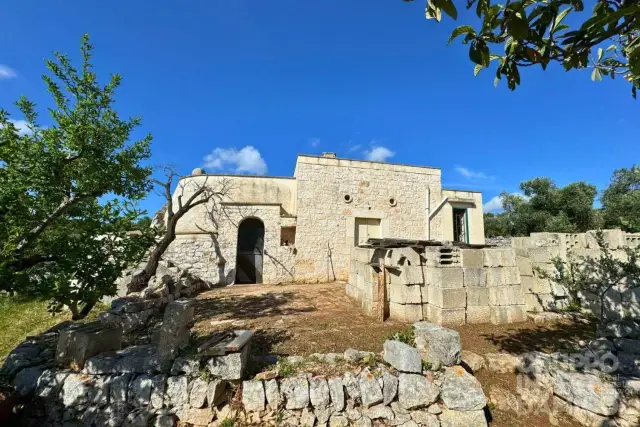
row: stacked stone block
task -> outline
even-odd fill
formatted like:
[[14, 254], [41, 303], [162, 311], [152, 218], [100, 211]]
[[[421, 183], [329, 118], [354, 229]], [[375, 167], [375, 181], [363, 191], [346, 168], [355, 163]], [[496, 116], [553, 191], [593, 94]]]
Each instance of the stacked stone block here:
[[486, 248], [482, 250], [483, 254], [484, 267], [486, 268], [487, 285], [489, 300], [489, 312], [490, 322], [496, 324], [510, 323], [524, 321], [526, 317], [525, 301], [523, 289], [521, 281], [520, 273], [516, 264], [516, 255], [515, 251], [509, 248]]

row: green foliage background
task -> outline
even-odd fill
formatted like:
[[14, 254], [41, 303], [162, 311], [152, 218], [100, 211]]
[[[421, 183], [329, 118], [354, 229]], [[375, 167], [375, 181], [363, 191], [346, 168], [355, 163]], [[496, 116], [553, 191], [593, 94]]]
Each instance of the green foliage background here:
[[600, 197], [602, 208], [593, 208], [598, 193], [595, 186], [582, 181], [569, 184], [560, 188], [549, 178], [536, 178], [519, 184], [524, 195], [510, 194], [503, 192], [501, 196], [504, 213], [485, 213], [485, 233], [486, 237], [505, 236], [526, 236], [533, 232], [550, 232], [577, 233], [600, 228], [619, 228], [628, 232], [640, 232], [640, 167], [634, 165], [628, 169], [615, 170], [610, 184], [602, 193]]

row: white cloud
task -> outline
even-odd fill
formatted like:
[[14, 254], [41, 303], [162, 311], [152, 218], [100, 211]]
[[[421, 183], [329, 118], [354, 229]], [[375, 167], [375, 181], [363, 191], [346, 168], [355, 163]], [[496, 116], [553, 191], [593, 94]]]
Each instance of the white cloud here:
[[315, 148], [319, 146], [321, 141], [319, 138], [310, 138], [309, 141], [310, 145]]
[[17, 72], [8, 66], [1, 64], [0, 65], [0, 80], [10, 79], [18, 77], [17, 76]]
[[17, 120], [9, 119], [9, 120], [17, 129], [20, 135], [24, 135], [33, 133], [32, 132], [28, 127], [28, 122], [24, 120]]
[[[500, 195], [494, 197], [487, 202], [483, 204], [483, 212], [491, 212], [496, 213], [503, 211], [502, 199], [501, 201]], [[522, 193], [518, 192], [514, 192], [509, 194], [513, 196], [518, 196], [526, 200], [530, 199]]]
[[228, 171], [239, 174], [247, 174], [264, 175], [267, 171], [267, 166], [259, 151], [252, 146], [246, 146], [238, 151], [234, 148], [215, 148], [211, 153], [204, 157], [204, 166], [215, 170]]
[[499, 212], [503, 210], [502, 201], [500, 197], [501, 196], [495, 196], [487, 202], [483, 204], [483, 212], [487, 213], [490, 212], [494, 213]]
[[395, 155], [396, 153], [387, 148], [382, 146], [375, 146], [370, 149], [372, 150], [365, 151], [365, 156], [366, 160], [372, 161], [383, 162]]
[[489, 176], [482, 172], [477, 172], [461, 166], [456, 166], [455, 169], [457, 172], [463, 176], [468, 179], [491, 180], [495, 179], [494, 178], [493, 176]]
[[358, 151], [362, 148], [361, 144], [357, 144], [350, 147], [349, 146], [348, 152], [350, 153]]

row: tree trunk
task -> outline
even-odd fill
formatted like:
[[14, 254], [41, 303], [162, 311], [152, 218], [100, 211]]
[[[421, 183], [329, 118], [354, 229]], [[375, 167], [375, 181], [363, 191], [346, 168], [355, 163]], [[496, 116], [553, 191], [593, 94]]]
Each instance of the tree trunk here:
[[79, 311], [78, 311], [76, 305], [72, 309], [70, 306], [72, 313], [72, 320], [77, 321], [75, 320], [80, 320], [86, 318], [95, 305], [96, 304], [95, 300], [94, 302], [90, 302], [86, 303], [84, 307]]
[[130, 286], [130, 291], [137, 292], [147, 287], [149, 281], [156, 273], [159, 262], [162, 256], [171, 243], [175, 240], [175, 221], [173, 221], [168, 226], [167, 233], [160, 241], [153, 250], [150, 255], [146, 265], [142, 272], [133, 277]]

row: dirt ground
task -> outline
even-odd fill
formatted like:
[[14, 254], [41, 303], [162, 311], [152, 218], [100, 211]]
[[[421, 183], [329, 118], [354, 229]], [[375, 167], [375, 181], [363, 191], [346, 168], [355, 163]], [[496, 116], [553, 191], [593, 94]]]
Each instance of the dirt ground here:
[[[234, 329], [250, 329], [255, 333], [251, 352], [256, 355], [309, 355], [313, 353], [342, 352], [349, 348], [380, 353], [386, 338], [398, 331], [406, 330], [411, 324], [390, 320], [380, 322], [363, 314], [355, 302], [347, 296], [342, 283], [317, 284], [250, 285], [226, 287], [207, 291], [197, 297], [195, 325], [193, 329], [200, 339], [204, 339], [214, 331]], [[463, 348], [481, 354], [492, 352], [506, 352], [516, 355], [535, 350], [547, 352], [560, 351], [577, 348], [579, 340], [589, 340], [593, 335], [594, 325], [577, 323], [548, 324], [540, 325], [531, 322], [509, 325], [467, 325], [455, 328], [460, 332]], [[492, 427], [541, 427], [551, 425], [546, 416], [517, 416], [513, 413], [495, 410], [491, 411]], [[492, 386], [514, 391], [516, 378], [514, 374], [501, 375], [482, 370], [477, 375], [488, 397]], [[569, 420], [559, 419], [555, 425], [562, 427], [575, 427], [580, 425]]]

